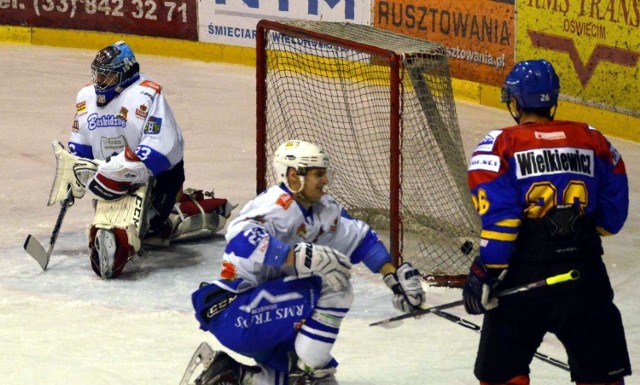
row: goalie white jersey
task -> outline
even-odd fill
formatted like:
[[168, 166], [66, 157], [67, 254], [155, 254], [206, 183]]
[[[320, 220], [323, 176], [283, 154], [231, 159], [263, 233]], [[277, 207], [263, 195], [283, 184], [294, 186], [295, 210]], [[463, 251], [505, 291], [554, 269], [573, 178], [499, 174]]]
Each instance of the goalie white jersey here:
[[76, 113], [68, 146], [71, 153], [83, 158], [104, 160], [123, 151], [126, 146], [130, 147], [155, 175], [172, 168], [182, 160], [184, 145], [181, 130], [176, 122], [171, 109], [165, 100], [160, 85], [141, 74], [140, 79], [122, 91], [122, 93], [105, 106], [99, 108], [96, 103], [96, 95], [92, 83], [79, 90], [76, 102]]

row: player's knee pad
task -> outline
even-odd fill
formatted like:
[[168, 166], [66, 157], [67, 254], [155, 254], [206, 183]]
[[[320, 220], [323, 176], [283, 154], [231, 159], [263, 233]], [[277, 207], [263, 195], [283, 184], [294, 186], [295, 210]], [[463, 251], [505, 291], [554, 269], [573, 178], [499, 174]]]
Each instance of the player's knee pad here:
[[514, 377], [503, 383], [498, 383], [482, 381], [481, 380], [480, 385], [529, 385], [530, 383], [530, 379], [528, 375], [522, 374], [523, 375], [518, 375]]

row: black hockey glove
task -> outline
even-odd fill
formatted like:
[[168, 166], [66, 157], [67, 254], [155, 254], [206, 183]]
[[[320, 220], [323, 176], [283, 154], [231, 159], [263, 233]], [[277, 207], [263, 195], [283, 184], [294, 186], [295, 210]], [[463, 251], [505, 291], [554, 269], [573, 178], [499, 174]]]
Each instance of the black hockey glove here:
[[463, 289], [463, 299], [465, 310], [470, 314], [481, 314], [498, 307], [498, 299], [495, 295], [507, 270], [505, 269], [488, 269], [481, 260], [477, 256], [471, 265], [469, 274], [465, 282]]
[[425, 299], [425, 294], [421, 286], [420, 275], [417, 269], [413, 267], [410, 263], [406, 262], [397, 268], [396, 272], [387, 274], [383, 278], [385, 284], [393, 291], [394, 295], [392, 302], [394, 307], [399, 310], [408, 313], [420, 308]]

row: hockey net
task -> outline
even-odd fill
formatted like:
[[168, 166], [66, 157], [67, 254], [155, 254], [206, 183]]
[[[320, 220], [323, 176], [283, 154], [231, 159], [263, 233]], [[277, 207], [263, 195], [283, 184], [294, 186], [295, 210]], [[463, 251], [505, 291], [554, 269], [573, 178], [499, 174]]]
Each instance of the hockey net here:
[[319, 144], [329, 153], [335, 177], [327, 190], [354, 216], [364, 220], [374, 228], [389, 248], [397, 263], [408, 260], [421, 271], [430, 282], [456, 287], [467, 274], [470, 261], [478, 251], [480, 225], [466, 186], [466, 162], [458, 125], [446, 50], [441, 45], [364, 25], [332, 22], [300, 21], [276, 22], [261, 20], [257, 29], [257, 192], [276, 182], [271, 165], [274, 150], [288, 139], [306, 140]]

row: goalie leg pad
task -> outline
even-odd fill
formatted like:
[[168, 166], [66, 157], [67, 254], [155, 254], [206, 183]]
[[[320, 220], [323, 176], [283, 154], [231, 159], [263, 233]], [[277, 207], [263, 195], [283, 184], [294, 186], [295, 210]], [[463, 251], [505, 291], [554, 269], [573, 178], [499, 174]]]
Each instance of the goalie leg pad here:
[[205, 193], [201, 190], [187, 190], [175, 205], [172, 213], [169, 217], [173, 227], [172, 240], [184, 240], [200, 238], [208, 236], [224, 228], [227, 220], [236, 206], [231, 204], [227, 199], [213, 197], [211, 193]]
[[147, 217], [148, 185], [143, 185], [133, 193], [115, 201], [108, 201], [96, 200], [96, 208], [94, 218], [92, 225], [101, 228], [109, 229], [114, 227], [126, 230], [129, 237], [129, 244], [134, 248], [136, 252], [140, 249], [140, 239], [147, 228]]
[[[103, 278], [115, 278], [119, 276], [126, 264], [141, 248], [141, 237], [146, 229], [146, 216], [148, 196], [148, 186], [141, 186], [134, 194], [128, 195], [116, 201], [109, 201], [95, 200], [95, 215], [88, 233], [91, 264], [95, 273]], [[115, 239], [115, 251], [111, 271], [108, 268], [109, 263], [101, 262], [100, 254], [96, 247], [96, 235], [100, 230], [112, 232]], [[98, 238], [98, 246], [108, 246], [103, 242], [111, 240]], [[102, 239], [103, 245], [99, 243]]]
[[90, 228], [90, 256], [91, 266], [94, 272], [100, 277], [104, 279], [108, 279], [117, 278], [122, 272], [126, 264], [134, 255], [133, 248], [129, 245], [127, 232], [123, 229], [114, 228], [110, 229], [105, 229], [94, 227]]

